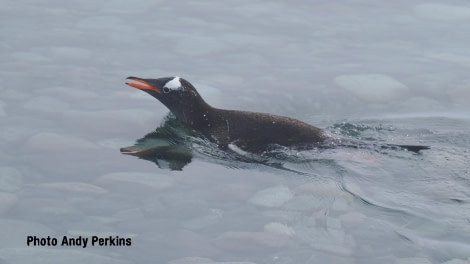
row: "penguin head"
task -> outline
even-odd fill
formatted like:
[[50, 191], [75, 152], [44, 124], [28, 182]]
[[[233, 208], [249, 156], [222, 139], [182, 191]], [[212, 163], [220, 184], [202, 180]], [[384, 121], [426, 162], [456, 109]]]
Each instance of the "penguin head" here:
[[198, 108], [202, 107], [207, 105], [191, 83], [180, 77], [167, 77], [156, 79], [146, 79], [135, 77], [128, 77], [126, 84], [135, 88], [145, 91], [157, 99], [162, 103], [179, 119], [184, 122], [191, 118], [192, 113], [197, 112]]

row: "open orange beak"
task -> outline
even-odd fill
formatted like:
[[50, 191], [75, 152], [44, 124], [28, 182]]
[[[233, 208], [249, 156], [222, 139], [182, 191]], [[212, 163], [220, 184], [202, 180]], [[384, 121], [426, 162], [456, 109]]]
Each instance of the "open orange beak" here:
[[126, 84], [132, 87], [142, 90], [152, 90], [158, 93], [161, 93], [161, 91], [156, 87], [150, 84], [146, 81], [142, 79], [135, 77], [128, 77], [127, 80], [129, 80]]

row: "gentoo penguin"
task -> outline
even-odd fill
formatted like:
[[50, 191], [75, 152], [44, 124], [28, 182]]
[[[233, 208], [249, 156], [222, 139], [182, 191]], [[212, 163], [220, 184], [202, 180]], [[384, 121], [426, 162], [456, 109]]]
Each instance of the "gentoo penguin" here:
[[[206, 103], [191, 83], [181, 77], [168, 77], [156, 79], [145, 79], [134, 77], [128, 77], [126, 84], [135, 88], [145, 91], [160, 101], [185, 125], [221, 147], [235, 146], [244, 151], [255, 153], [261, 153], [276, 145], [295, 148], [332, 147], [343, 144], [336, 144], [336, 140], [321, 129], [298, 120], [292, 118], [270, 114], [246, 111], [228, 110], [215, 108]], [[398, 147], [416, 152], [429, 147], [421, 146], [386, 145], [390, 147]]]

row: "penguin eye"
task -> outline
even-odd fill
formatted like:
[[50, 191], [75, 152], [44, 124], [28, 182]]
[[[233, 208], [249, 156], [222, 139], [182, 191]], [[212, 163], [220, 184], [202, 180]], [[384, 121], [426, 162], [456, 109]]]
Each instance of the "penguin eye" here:
[[169, 93], [170, 91], [171, 90], [167, 87], [163, 87], [163, 92], [165, 93]]

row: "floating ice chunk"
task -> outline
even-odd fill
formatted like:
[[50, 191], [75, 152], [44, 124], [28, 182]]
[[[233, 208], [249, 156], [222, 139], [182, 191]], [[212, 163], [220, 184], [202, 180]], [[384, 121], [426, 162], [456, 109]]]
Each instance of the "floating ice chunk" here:
[[364, 223], [367, 218], [364, 214], [358, 212], [352, 211], [350, 212], [349, 212], [339, 216], [339, 220], [340, 219], [343, 226], [351, 228]]
[[[352, 255], [353, 251], [350, 248], [340, 244], [338, 245], [337, 243], [328, 241], [330, 242], [326, 243], [318, 242], [311, 244], [312, 248], [322, 251], [328, 252], [341, 256], [348, 256]], [[330, 234], [331, 236], [331, 231]]]
[[291, 227], [287, 226], [287, 225], [276, 222], [271, 222], [273, 223], [266, 224], [264, 227], [264, 231], [281, 235], [285, 235], [291, 237], [295, 235], [295, 230]]
[[168, 188], [174, 185], [174, 180], [170, 177], [166, 175], [159, 174], [153, 173], [129, 172], [115, 172], [117, 173], [112, 173], [101, 176], [96, 182], [107, 185], [112, 185], [119, 184], [128, 185], [133, 183], [136, 184], [151, 187], [149, 188], [159, 189], [159, 190]]
[[274, 208], [280, 207], [288, 201], [292, 199], [293, 195], [289, 188], [285, 186], [277, 186], [262, 190], [254, 194], [254, 195], [250, 200], [250, 202], [256, 205]]
[[192, 230], [197, 230], [211, 226], [213, 226], [217, 223], [219, 222], [223, 215], [223, 211], [219, 209], [210, 209], [208, 215], [206, 215], [199, 217], [194, 218], [192, 217], [187, 220], [183, 222], [182, 226], [187, 229]]
[[[306, 225], [315, 225], [315, 218], [311, 216], [307, 217], [301, 217], [304, 211], [295, 212], [291, 210], [289, 209], [291, 208], [286, 208], [287, 204], [281, 209], [273, 210], [266, 210], [262, 212], [262, 216], [263, 215], [270, 218], [271, 219], [276, 220], [280, 222], [288, 222], [299, 221], [296, 219], [302, 218], [302, 221], [303, 220], [308, 218], [308, 224]], [[290, 211], [287, 215], [286, 211]]]
[[18, 191], [22, 186], [22, 176], [20, 172], [16, 169], [11, 167], [0, 167], [0, 191], [13, 192]]
[[446, 21], [453, 21], [470, 20], [470, 8], [468, 7], [456, 5], [451, 5], [432, 3], [427, 4], [422, 4], [415, 6], [414, 11], [417, 16], [422, 18], [435, 20]]
[[351, 92], [361, 100], [372, 103], [386, 103], [397, 99], [405, 95], [408, 91], [408, 87], [402, 83], [388, 76], [380, 74], [359, 74], [355, 75], [342, 75], [335, 78], [334, 82], [341, 87]]
[[45, 132], [44, 133], [40, 133], [33, 136], [28, 140], [27, 146], [32, 149], [42, 151], [66, 151], [80, 149], [94, 149], [99, 148], [95, 145], [90, 142], [83, 139], [71, 136]]
[[293, 199], [289, 200], [284, 206], [284, 208], [288, 210], [299, 211], [305, 211], [307, 210], [323, 208], [328, 206], [328, 202], [323, 199], [313, 195], [296, 195]]

